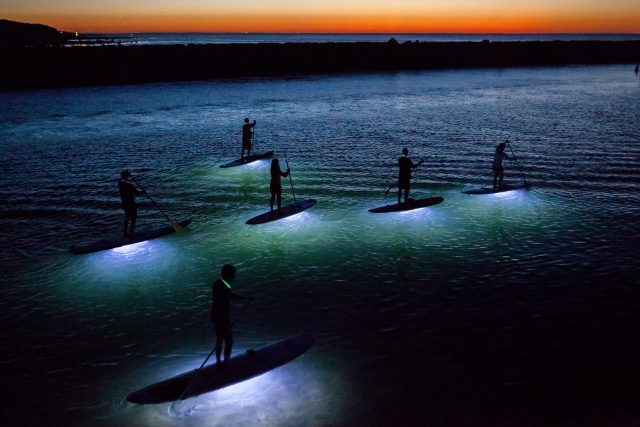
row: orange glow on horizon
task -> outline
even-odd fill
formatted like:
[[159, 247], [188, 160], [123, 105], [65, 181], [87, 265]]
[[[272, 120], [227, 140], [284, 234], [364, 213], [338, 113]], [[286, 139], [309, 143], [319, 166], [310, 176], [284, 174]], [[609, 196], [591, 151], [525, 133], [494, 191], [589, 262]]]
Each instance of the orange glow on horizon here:
[[101, 15], [67, 15], [16, 16], [4, 18], [21, 22], [40, 23], [65, 31], [85, 33], [132, 33], [151, 32], [258, 33], [474, 33], [479, 34], [558, 33], [640, 33], [640, 19], [635, 16], [619, 11], [614, 13], [583, 13], [550, 15], [542, 13], [488, 13], [482, 16], [461, 14], [448, 16], [438, 15], [429, 16], [385, 15], [298, 15], [272, 14], [212, 15]]

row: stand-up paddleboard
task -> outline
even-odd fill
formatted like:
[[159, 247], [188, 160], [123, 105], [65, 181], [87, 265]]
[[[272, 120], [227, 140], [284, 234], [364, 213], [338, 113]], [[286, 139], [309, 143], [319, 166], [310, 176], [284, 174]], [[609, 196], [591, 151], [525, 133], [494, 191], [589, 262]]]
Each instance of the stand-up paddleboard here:
[[[167, 235], [176, 231], [170, 224], [156, 229], [143, 231], [144, 232], [135, 232], [133, 236], [122, 237], [122, 236], [104, 240], [97, 241], [86, 245], [80, 246], [73, 245], [68, 251], [74, 254], [83, 254], [101, 251], [138, 243]], [[192, 219], [188, 219], [177, 223], [183, 228], [187, 227], [190, 223]]]
[[148, 386], [132, 393], [127, 396], [127, 401], [138, 404], [158, 404], [196, 396], [213, 391], [256, 377], [293, 360], [305, 353], [315, 343], [315, 337], [311, 334], [302, 334], [235, 356], [229, 362], [229, 367], [220, 366], [214, 363], [204, 367], [199, 372], [195, 369]]
[[398, 212], [411, 210], [430, 206], [441, 203], [444, 199], [441, 197], [429, 197], [431, 198], [419, 199], [417, 200], [411, 199], [406, 203], [388, 205], [368, 210], [370, 212], [375, 213], [379, 213]]
[[505, 184], [501, 188], [494, 189], [491, 187], [482, 187], [482, 188], [463, 191], [464, 194], [475, 195], [479, 195], [499, 193], [504, 192], [516, 190], [530, 187], [530, 184], [526, 184], [523, 182], [512, 184], [513, 185]]
[[232, 167], [241, 166], [259, 160], [271, 157], [274, 155], [274, 150], [263, 152], [264, 153], [255, 154], [245, 157], [242, 159], [237, 159], [219, 166], [221, 168], [228, 168]]
[[288, 217], [289, 216], [297, 214], [306, 210], [314, 206], [316, 203], [316, 199], [310, 199], [285, 206], [278, 211], [277, 209], [261, 214], [246, 221], [246, 224], [254, 225], [267, 223]]

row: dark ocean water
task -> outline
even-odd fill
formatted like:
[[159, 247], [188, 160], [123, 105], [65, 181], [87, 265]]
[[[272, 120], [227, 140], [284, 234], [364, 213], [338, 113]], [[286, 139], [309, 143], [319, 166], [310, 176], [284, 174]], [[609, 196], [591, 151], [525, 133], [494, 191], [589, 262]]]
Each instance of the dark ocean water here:
[[[0, 214], [3, 284], [0, 288], [0, 364], [3, 374], [2, 425], [129, 426], [507, 426], [640, 425], [640, 306], [638, 297], [640, 208], [640, 79], [631, 66], [446, 71], [219, 81], [7, 93], [0, 94]], [[213, 346], [213, 329], [209, 322], [210, 285], [228, 261], [239, 267], [234, 291], [257, 297], [237, 323], [234, 350], [239, 352], [303, 332], [314, 333], [318, 341], [304, 357], [257, 379], [184, 402], [195, 410], [186, 415], [176, 405], [137, 406], [124, 402], [129, 391], [200, 365]], [[120, 234], [122, 217], [116, 181], [126, 167], [172, 219], [194, 218], [185, 231], [135, 246], [81, 256], [68, 254], [68, 247]], [[256, 118], [256, 150], [274, 149], [282, 161], [287, 153], [297, 199], [316, 198], [317, 205], [299, 216], [262, 226], [247, 226], [244, 221], [268, 209], [269, 161], [223, 170], [219, 165], [238, 156], [243, 117]], [[394, 202], [394, 193], [383, 195], [397, 173], [396, 160], [405, 145], [414, 160], [425, 159], [412, 180], [412, 197], [444, 197], [440, 205], [404, 214], [371, 215], [367, 209]], [[494, 196], [467, 196], [463, 190], [490, 184], [494, 145], [508, 138], [531, 189]], [[166, 225], [166, 221], [148, 200], [139, 200], [138, 230]], [[522, 180], [516, 164], [506, 161], [506, 182]], [[287, 185], [284, 202], [293, 201]]]
[[479, 42], [485, 40], [510, 42], [517, 41], [555, 41], [594, 40], [613, 41], [636, 40], [640, 39], [640, 34], [592, 33], [532, 34], [449, 34], [443, 33], [427, 34], [423, 33], [415, 34], [406, 33], [392, 34], [377, 34], [373, 33], [359, 34], [312, 34], [250, 33], [117, 33], [115, 34], [89, 34], [84, 37], [95, 37], [108, 42], [145, 45], [154, 44], [168, 45], [177, 44], [216, 44], [239, 43], [289, 43], [386, 42], [392, 38], [401, 43], [406, 41], [435, 42]]

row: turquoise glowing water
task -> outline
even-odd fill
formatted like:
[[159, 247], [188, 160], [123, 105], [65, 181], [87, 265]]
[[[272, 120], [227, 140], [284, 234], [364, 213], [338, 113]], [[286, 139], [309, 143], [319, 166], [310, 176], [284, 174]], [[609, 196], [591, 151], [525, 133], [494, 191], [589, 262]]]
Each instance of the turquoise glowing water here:
[[[167, 426], [200, 425], [461, 425], [465, 419], [489, 426], [495, 421], [540, 419], [549, 426], [557, 419], [579, 420], [584, 415], [634, 414], [639, 393], [627, 391], [628, 380], [640, 374], [635, 366], [640, 345], [638, 300], [640, 195], [640, 78], [627, 66], [475, 70], [183, 83], [0, 94], [3, 285], [0, 291], [0, 341], [5, 391], [13, 396], [4, 402], [1, 418], [10, 424]], [[250, 382], [188, 401], [195, 409], [184, 418], [184, 408], [167, 405], [140, 407], [123, 402], [129, 391], [200, 365], [213, 346], [213, 329], [209, 322], [210, 285], [228, 261], [239, 267], [234, 291], [257, 297], [236, 325], [234, 350], [243, 351], [302, 332], [314, 332], [318, 342], [303, 358]], [[182, 233], [120, 249], [79, 256], [66, 253], [69, 246], [120, 234], [122, 216], [116, 184], [120, 171], [127, 167], [172, 219], [194, 219]], [[262, 226], [245, 226], [244, 221], [268, 209], [269, 161], [261, 161], [241, 168], [221, 169], [217, 166], [239, 155], [242, 118], [256, 119], [257, 151], [274, 149], [283, 166], [286, 151], [297, 199], [316, 198], [319, 204], [299, 216]], [[371, 214], [367, 209], [394, 202], [395, 193], [382, 197], [396, 175], [396, 160], [406, 145], [413, 159], [426, 159], [412, 180], [412, 197], [444, 196], [443, 204], [407, 213]], [[490, 161], [495, 144], [509, 138], [532, 189], [493, 196], [467, 196], [460, 191], [491, 183]], [[149, 201], [139, 200], [138, 230], [167, 223]], [[506, 162], [506, 182], [522, 179], [515, 164]], [[292, 202], [289, 183], [284, 181], [285, 204]], [[618, 406], [603, 404], [603, 395], [614, 396]]]

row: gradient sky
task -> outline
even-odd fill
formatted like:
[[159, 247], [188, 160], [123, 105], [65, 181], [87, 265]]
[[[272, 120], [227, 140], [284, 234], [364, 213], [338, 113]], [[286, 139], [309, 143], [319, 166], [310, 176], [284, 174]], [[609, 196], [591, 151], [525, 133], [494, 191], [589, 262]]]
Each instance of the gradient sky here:
[[640, 33], [640, 0], [0, 0], [0, 18], [29, 23], [40, 23], [67, 31], [90, 32], [309, 32], [444, 33], [568, 33], [591, 32]]

